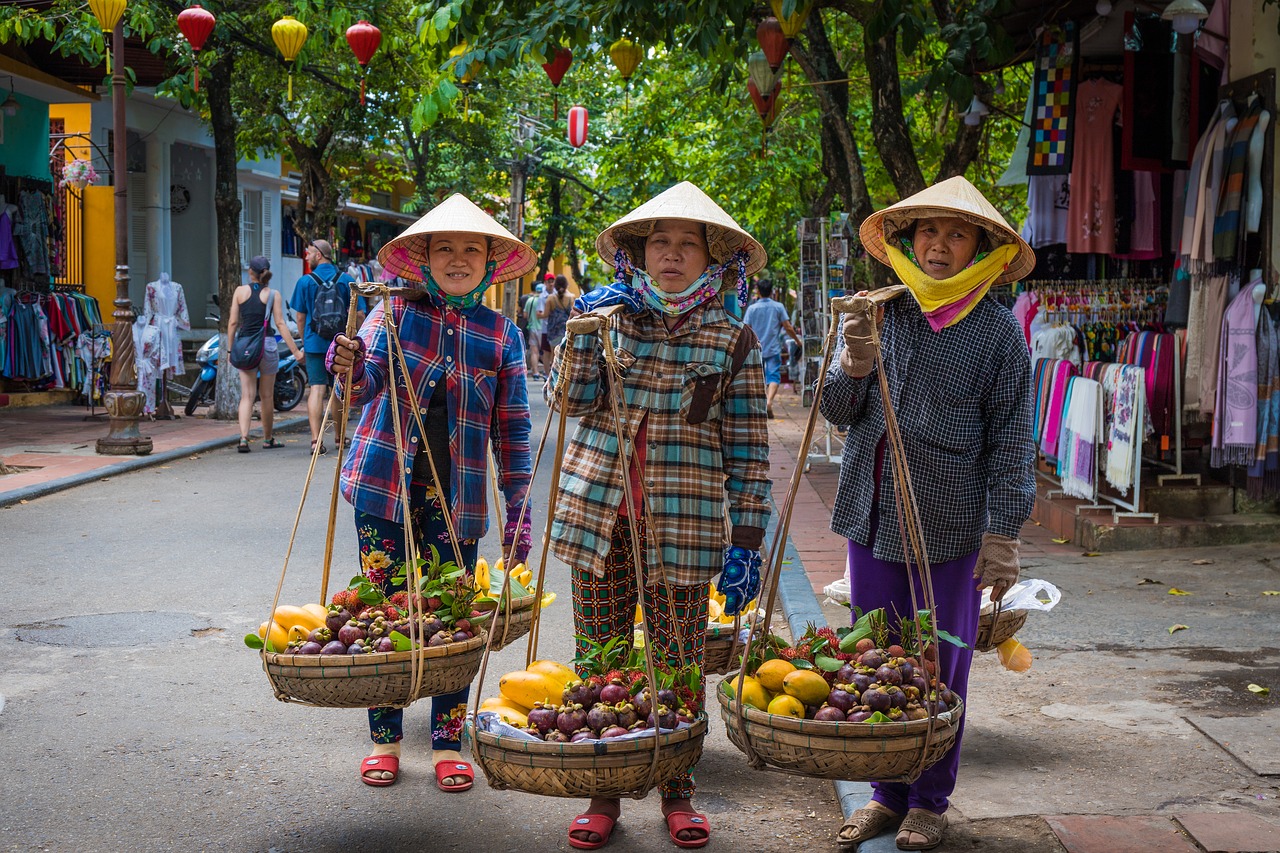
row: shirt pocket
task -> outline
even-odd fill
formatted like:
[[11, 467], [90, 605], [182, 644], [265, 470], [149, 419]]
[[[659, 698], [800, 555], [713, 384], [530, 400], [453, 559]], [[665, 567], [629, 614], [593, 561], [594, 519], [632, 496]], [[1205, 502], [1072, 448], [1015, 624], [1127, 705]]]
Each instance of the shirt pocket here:
[[718, 420], [722, 417], [723, 382], [725, 374], [723, 366], [711, 363], [687, 363], [685, 369], [685, 376], [681, 399], [681, 413], [688, 424], [695, 425]]
[[477, 400], [486, 412], [491, 410], [496, 396], [497, 371], [484, 368], [473, 368], [470, 372]]

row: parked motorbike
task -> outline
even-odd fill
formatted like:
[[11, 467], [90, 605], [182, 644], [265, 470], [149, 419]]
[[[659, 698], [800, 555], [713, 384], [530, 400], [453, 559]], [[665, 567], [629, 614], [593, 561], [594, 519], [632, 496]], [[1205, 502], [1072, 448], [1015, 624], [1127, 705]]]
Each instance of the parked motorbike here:
[[[201, 370], [185, 405], [185, 414], [192, 416], [198, 406], [214, 403], [217, 381], [217, 370], [220, 347], [220, 335], [215, 334], [199, 348], [196, 354], [195, 359]], [[274, 410], [282, 412], [289, 411], [296, 407], [305, 396], [307, 388], [305, 365], [299, 363], [290, 351], [287, 355], [281, 355], [274, 385]], [[275, 334], [278, 350], [285, 350], [281, 335]]]

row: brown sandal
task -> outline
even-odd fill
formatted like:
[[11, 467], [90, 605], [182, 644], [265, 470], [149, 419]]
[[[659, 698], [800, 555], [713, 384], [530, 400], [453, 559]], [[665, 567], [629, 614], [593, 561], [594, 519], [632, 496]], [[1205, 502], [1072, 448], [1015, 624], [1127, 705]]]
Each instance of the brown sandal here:
[[[914, 808], [909, 810], [898, 831], [895, 842], [899, 850], [913, 851], [930, 850], [940, 845], [947, 822], [946, 814], [939, 815], [924, 809]], [[912, 833], [923, 835], [927, 840], [922, 843], [911, 843], [907, 840]]]
[[842, 827], [838, 836], [839, 849], [843, 851], [855, 850], [861, 843], [879, 835], [891, 824], [902, 818], [884, 809], [865, 807], [855, 811]]

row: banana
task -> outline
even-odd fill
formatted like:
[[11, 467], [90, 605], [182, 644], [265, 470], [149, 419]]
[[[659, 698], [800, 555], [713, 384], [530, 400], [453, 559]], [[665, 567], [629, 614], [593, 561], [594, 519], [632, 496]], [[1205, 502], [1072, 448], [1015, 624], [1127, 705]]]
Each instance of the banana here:
[[482, 557], [477, 557], [474, 573], [474, 588], [484, 595], [489, 595], [491, 584], [490, 569], [487, 560]]

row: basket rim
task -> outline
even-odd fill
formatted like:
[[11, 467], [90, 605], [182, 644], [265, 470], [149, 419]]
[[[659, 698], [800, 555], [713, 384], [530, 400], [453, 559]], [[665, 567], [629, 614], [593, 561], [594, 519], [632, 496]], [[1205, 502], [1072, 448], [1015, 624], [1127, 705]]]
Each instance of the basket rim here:
[[[1018, 608], [1016, 609], [1001, 609], [1000, 613], [999, 620], [1010, 620], [1024, 616], [1030, 612], [1027, 608]], [[994, 613], [994, 609], [980, 613], [980, 619], [988, 619], [992, 617]]]
[[[773, 714], [747, 706], [745, 710], [745, 719], [749, 722], [767, 727], [800, 734], [855, 738], [913, 737], [926, 733], [929, 727], [929, 719], [900, 722], [860, 723], [818, 721]], [[964, 701], [957, 695], [957, 703], [946, 712], [947, 717], [935, 717], [939, 724], [935, 729], [957, 726], [964, 713]], [[737, 701], [717, 688], [716, 693], [723, 710], [736, 716], [738, 708]]]
[[303, 655], [287, 653], [269, 652], [264, 649], [260, 652], [266, 664], [274, 666], [327, 666], [338, 667], [369, 666], [407, 662], [416, 654], [420, 654], [420, 660], [431, 660], [461, 655], [483, 648], [487, 643], [487, 631], [481, 630], [468, 640], [460, 642], [452, 642], [445, 645], [398, 652], [376, 653], [357, 655]]
[[[654, 749], [652, 742], [653, 735], [621, 741], [617, 740], [594, 740], [575, 743], [561, 743], [531, 740], [480, 730], [470, 721], [471, 733], [477, 742], [483, 742], [486, 746], [519, 753], [570, 758], [583, 757], [598, 757], [610, 754], [626, 754], [644, 751], [651, 753]], [[689, 728], [659, 734], [659, 744], [661, 748], [704, 737], [708, 729], [708, 716], [701, 711]]]

